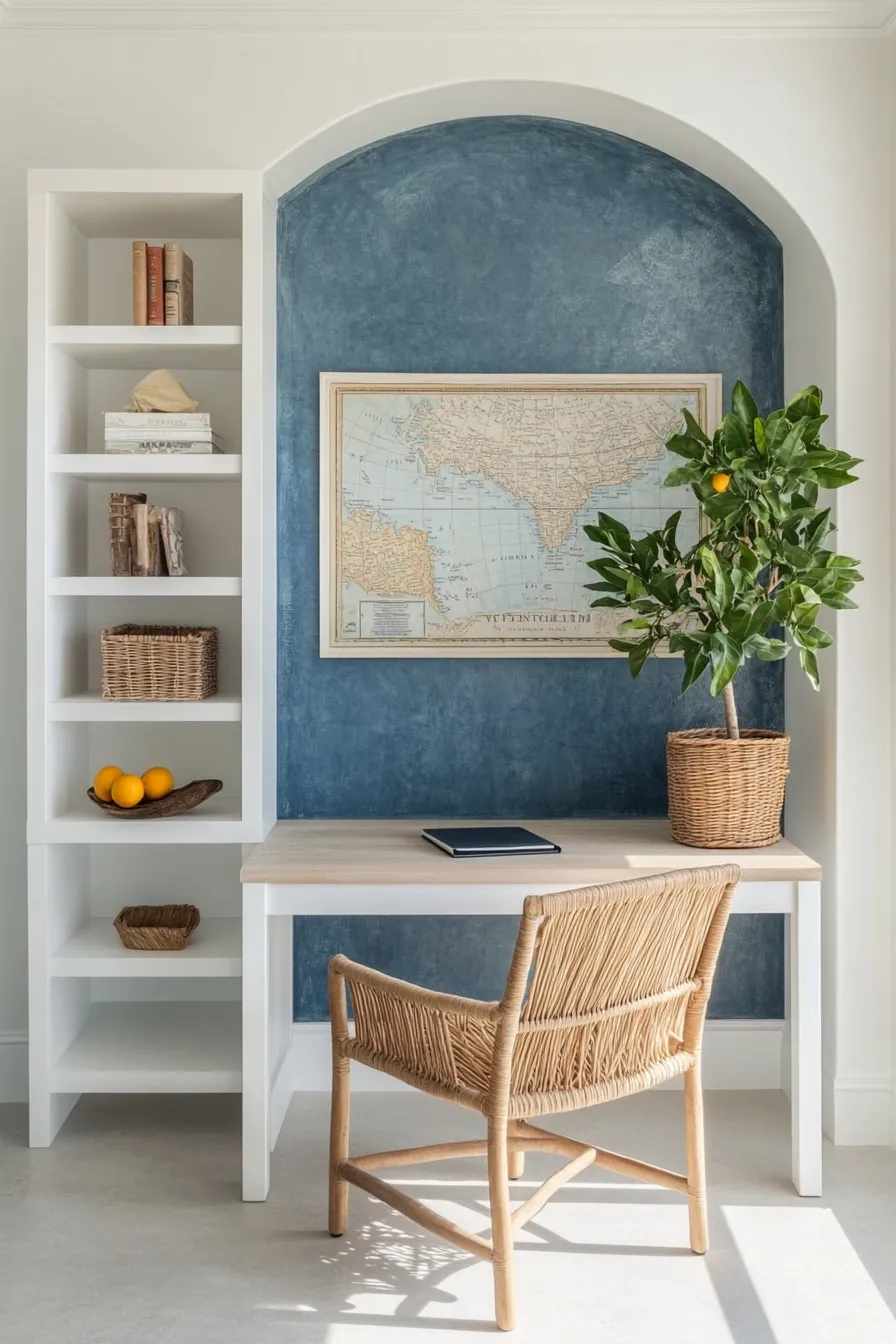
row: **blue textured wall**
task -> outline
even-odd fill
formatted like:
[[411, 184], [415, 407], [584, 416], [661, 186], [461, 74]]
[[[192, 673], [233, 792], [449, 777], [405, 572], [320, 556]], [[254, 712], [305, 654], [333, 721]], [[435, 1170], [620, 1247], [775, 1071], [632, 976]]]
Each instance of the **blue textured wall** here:
[[[722, 372], [726, 394], [741, 375], [766, 410], [782, 400], [782, 260], [779, 242], [742, 204], [710, 180], [655, 150], [609, 133], [554, 120], [504, 117], [451, 122], [392, 138], [345, 158], [299, 186], [280, 202], [278, 238], [279, 328], [279, 816], [649, 816], [666, 814], [664, 740], [667, 729], [719, 721], [719, 708], [703, 687], [680, 699], [680, 662], [653, 662], [634, 684], [622, 660], [321, 660], [318, 655], [318, 375], [321, 370], [445, 372]], [[326, 958], [336, 949], [451, 991], [494, 995], [506, 968], [513, 922], [502, 920], [311, 920], [297, 922], [296, 1017], [324, 1018]], [[731, 924], [712, 1008], [717, 1016], [775, 1016], [783, 1013], [781, 920], [743, 918]], [[742, 723], [783, 727], [782, 665], [753, 663], [738, 680]]]

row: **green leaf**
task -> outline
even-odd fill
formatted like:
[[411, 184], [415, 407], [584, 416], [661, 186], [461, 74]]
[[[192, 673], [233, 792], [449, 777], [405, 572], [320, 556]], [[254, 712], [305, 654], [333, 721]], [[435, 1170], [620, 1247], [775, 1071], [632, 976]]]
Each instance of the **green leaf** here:
[[681, 688], [682, 694], [697, 682], [709, 665], [711, 660], [708, 652], [704, 648], [688, 648], [684, 655], [685, 670]]
[[690, 463], [684, 466], [673, 468], [663, 480], [663, 488], [673, 488], [694, 483], [702, 479], [705, 474], [705, 469], [702, 464]]
[[676, 560], [680, 559], [680, 553], [677, 540], [677, 530], [681, 516], [681, 511], [677, 511], [668, 518], [661, 531], [663, 549], [669, 559]]
[[758, 409], [751, 394], [742, 380], [738, 379], [733, 387], [731, 404], [733, 413], [748, 430], [752, 428], [758, 417]]
[[621, 622], [618, 627], [619, 633], [628, 633], [640, 630], [650, 629], [651, 623], [648, 619], [641, 617], [636, 617]]
[[804, 648], [799, 649], [801, 667], [807, 675], [814, 688], [818, 690], [820, 684], [817, 657], [811, 649]]
[[843, 594], [833, 593], [829, 595], [825, 595], [823, 601], [825, 606], [832, 609], [840, 610], [857, 609], [858, 605], [857, 603]]
[[734, 459], [748, 454], [751, 446], [748, 430], [745, 423], [736, 413], [732, 412], [723, 419], [719, 428], [719, 441], [729, 463]]
[[853, 483], [860, 478], [846, 471], [826, 469], [815, 469], [814, 475], [818, 485], [825, 489], [836, 489], [848, 484]]
[[667, 450], [677, 455], [694, 460], [703, 460], [705, 449], [703, 444], [688, 435], [678, 433], [670, 436], [665, 443]]
[[817, 418], [821, 413], [823, 395], [820, 389], [815, 385], [809, 385], [798, 393], [785, 407], [785, 413], [790, 422], [805, 416], [809, 419]]
[[716, 697], [733, 678], [744, 659], [743, 647], [741, 643], [730, 635], [722, 632], [715, 632], [710, 642], [711, 659], [713, 671], [710, 686], [710, 693]]
[[712, 495], [703, 502], [703, 511], [710, 519], [717, 520], [728, 518], [744, 509], [745, 503], [742, 497], [726, 492]]
[[761, 661], [777, 661], [787, 656], [789, 648], [785, 641], [753, 634], [747, 642], [747, 648], [756, 654]]
[[775, 452], [775, 465], [780, 468], [786, 468], [797, 450], [802, 446], [803, 438], [808, 420], [802, 419], [792, 426], [792, 427]]
[[609, 514], [598, 512], [598, 526], [604, 533], [613, 538], [623, 553], [630, 553], [632, 541], [629, 529], [623, 524]]
[[699, 424], [688, 410], [684, 408], [683, 413], [683, 417], [685, 421], [687, 434], [701, 443], [706, 447], [710, 446], [711, 442], [704, 430]]
[[760, 456], [766, 456], [767, 450], [767, 440], [765, 424], [761, 418], [757, 416], [754, 420], [753, 425], [753, 436], [757, 451]]

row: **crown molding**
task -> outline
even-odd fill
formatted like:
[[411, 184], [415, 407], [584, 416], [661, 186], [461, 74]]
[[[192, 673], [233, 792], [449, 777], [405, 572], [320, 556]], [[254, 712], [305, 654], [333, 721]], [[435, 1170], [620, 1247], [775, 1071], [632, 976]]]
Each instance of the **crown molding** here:
[[338, 33], [464, 31], [516, 32], [588, 30], [617, 31], [794, 32], [869, 37], [896, 32], [896, 0], [577, 0], [496, 0], [328, 0], [0, 0], [0, 27], [23, 30], [114, 30], [295, 31], [311, 33]]

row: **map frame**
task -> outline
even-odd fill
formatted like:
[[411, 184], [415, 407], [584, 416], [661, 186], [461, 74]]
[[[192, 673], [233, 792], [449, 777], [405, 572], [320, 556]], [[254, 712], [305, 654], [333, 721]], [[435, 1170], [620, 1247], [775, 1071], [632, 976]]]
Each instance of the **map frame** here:
[[606, 637], [581, 639], [515, 636], [512, 640], [441, 641], [404, 636], [391, 640], [341, 637], [340, 543], [342, 520], [341, 460], [342, 400], [346, 394], [432, 394], [505, 392], [549, 390], [554, 393], [628, 389], [696, 395], [699, 414], [696, 419], [711, 436], [722, 414], [722, 374], [715, 373], [689, 374], [449, 374], [324, 372], [320, 373], [320, 657], [377, 657], [546, 658], [557, 657], [625, 657], [610, 647]]

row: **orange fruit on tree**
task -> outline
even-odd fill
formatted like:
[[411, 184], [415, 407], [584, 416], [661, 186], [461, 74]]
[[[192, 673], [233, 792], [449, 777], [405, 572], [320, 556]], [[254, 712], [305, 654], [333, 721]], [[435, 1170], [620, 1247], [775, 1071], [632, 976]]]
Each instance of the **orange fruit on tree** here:
[[111, 800], [111, 791], [112, 785], [116, 779], [122, 776], [123, 772], [118, 766], [108, 765], [101, 768], [94, 777], [93, 788], [96, 795], [101, 801], [107, 802]]
[[729, 474], [724, 472], [717, 472], [712, 477], [711, 482], [714, 490], [718, 493], [723, 493], [727, 491], [729, 487], [731, 478]]
[[145, 796], [151, 800], [161, 799], [171, 793], [176, 785], [172, 774], [166, 767], [154, 766], [142, 774], [142, 781], [145, 791]]
[[143, 800], [145, 791], [142, 779], [135, 775], [120, 774], [113, 782], [111, 788], [111, 799], [118, 806], [124, 808], [133, 808]]

